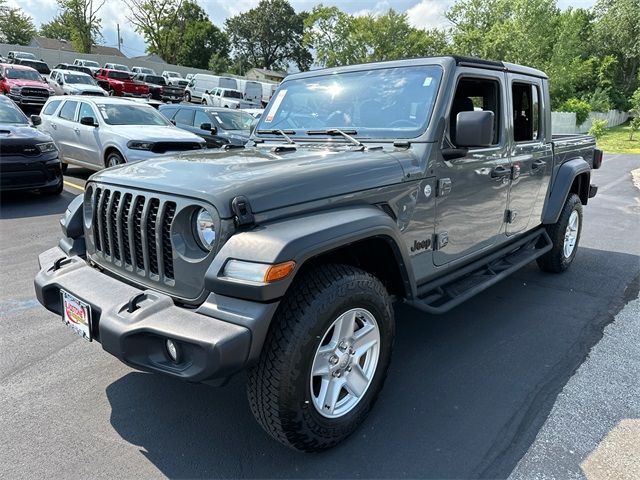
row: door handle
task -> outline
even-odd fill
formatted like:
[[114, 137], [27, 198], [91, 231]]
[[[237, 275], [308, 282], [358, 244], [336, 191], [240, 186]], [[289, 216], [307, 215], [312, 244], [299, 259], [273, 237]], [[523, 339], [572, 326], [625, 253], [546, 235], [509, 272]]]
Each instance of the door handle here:
[[498, 166], [493, 169], [490, 174], [491, 178], [500, 178], [504, 177], [512, 175], [511, 174], [511, 169], [507, 168], [503, 166]]
[[54, 130], [57, 129], [57, 124], [53, 123], [51, 125]]
[[80, 134], [80, 129], [78, 128], [74, 128], [74, 131], [77, 133], [75, 134]]
[[537, 160], [533, 162], [531, 168], [534, 170], [539, 168], [545, 165], [547, 163], [543, 160]]

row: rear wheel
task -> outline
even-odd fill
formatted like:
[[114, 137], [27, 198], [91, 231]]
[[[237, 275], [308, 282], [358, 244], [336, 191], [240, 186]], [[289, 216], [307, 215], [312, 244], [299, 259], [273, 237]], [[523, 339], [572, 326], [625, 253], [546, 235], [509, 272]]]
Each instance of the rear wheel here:
[[281, 304], [274, 319], [257, 365], [249, 371], [248, 395], [252, 411], [257, 420], [270, 435], [288, 447], [307, 452], [318, 451], [332, 447], [354, 432], [366, 417], [383, 386], [389, 365], [395, 329], [390, 297], [380, 281], [365, 271], [346, 265], [325, 265], [309, 271], [296, 281]]
[[189, 103], [191, 102], [191, 94], [189, 92], [185, 92], [184, 96], [184, 100]]
[[572, 263], [576, 255], [578, 248], [582, 225], [582, 205], [579, 196], [575, 194], [570, 194], [566, 200], [557, 222], [551, 225], [546, 226], [549, 235], [552, 241], [553, 246], [551, 250], [537, 259], [538, 266], [541, 270], [549, 272], [558, 273], [566, 270]]
[[107, 168], [119, 165], [125, 163], [124, 159], [120, 153], [116, 151], [111, 151], [107, 156], [105, 162], [105, 167]]

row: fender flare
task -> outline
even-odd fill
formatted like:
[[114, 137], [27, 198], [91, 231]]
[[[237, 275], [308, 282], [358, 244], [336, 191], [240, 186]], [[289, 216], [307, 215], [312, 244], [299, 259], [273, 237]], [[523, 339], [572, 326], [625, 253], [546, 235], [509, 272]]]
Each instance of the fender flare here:
[[[415, 296], [412, 267], [407, 250], [403, 243], [395, 221], [381, 210], [373, 206], [355, 206], [324, 211], [286, 219], [259, 226], [250, 231], [238, 233], [232, 236], [220, 250], [205, 275], [205, 290], [218, 294], [264, 302], [275, 300], [283, 296], [304, 264], [309, 260], [320, 255], [357, 242], [373, 238], [381, 238], [389, 243], [398, 263], [405, 288], [409, 296]], [[228, 259], [236, 259], [269, 264], [275, 264], [291, 260], [296, 262], [295, 271], [285, 279], [267, 285], [261, 284], [251, 284], [219, 277]]]
[[550, 189], [549, 195], [545, 204], [542, 215], [542, 224], [553, 224], [557, 222], [574, 180], [578, 175], [591, 172], [591, 165], [581, 157], [577, 157], [564, 163], [560, 166]]

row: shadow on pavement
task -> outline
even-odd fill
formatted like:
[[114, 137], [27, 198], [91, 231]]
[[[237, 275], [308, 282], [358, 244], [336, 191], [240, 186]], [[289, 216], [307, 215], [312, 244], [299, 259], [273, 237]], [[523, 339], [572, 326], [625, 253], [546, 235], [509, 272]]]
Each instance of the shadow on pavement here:
[[640, 256], [582, 248], [572, 268], [562, 276], [542, 273], [533, 264], [444, 316], [430, 316], [402, 305], [396, 305], [397, 336], [391, 370], [384, 390], [370, 417], [352, 437], [335, 449], [319, 454], [302, 454], [287, 449], [269, 438], [252, 419], [244, 391], [244, 374], [233, 379], [227, 387], [216, 389], [143, 373], [130, 373], [108, 386], [106, 392], [112, 408], [111, 425], [127, 441], [140, 446], [144, 454], [163, 474], [172, 477], [400, 478], [467, 478], [478, 477], [505, 478], [528, 448], [548, 414], [559, 391], [602, 335], [602, 330], [628, 298], [637, 293]]
[[0, 220], [45, 216], [56, 214], [62, 215], [66, 210], [69, 203], [75, 198], [76, 194], [63, 189], [63, 192], [59, 195], [45, 195], [35, 192], [7, 192], [0, 194]]

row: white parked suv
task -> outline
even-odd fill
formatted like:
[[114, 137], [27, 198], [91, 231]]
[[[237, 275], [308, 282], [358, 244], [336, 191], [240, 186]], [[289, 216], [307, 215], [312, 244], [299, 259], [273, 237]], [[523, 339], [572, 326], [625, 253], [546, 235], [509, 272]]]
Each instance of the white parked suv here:
[[91, 71], [93, 75], [95, 75], [97, 71], [101, 68], [98, 62], [90, 60], [80, 59], [75, 59], [73, 63], [73, 65], [86, 67], [87, 68]]
[[211, 91], [205, 92], [202, 99], [202, 104], [217, 107], [236, 109], [244, 109], [257, 108], [261, 105], [248, 101], [244, 100], [244, 96], [242, 92], [238, 90], [223, 88], [215, 88]]
[[186, 88], [189, 83], [189, 81], [183, 78], [180, 73], [172, 71], [162, 71], [162, 77], [164, 77], [167, 84], [181, 87], [182, 88]]
[[92, 76], [82, 72], [59, 69], [53, 69], [48, 78], [49, 85], [53, 90], [55, 95], [84, 95], [107, 96], [109, 93], [99, 86]]
[[130, 70], [135, 74], [142, 74], [157, 75], [153, 69], [145, 67], [135, 66]]
[[64, 171], [69, 163], [96, 170], [124, 163], [136, 162], [167, 153], [205, 149], [205, 140], [194, 134], [176, 127], [151, 106], [125, 99], [110, 97], [103, 98], [80, 96], [52, 97], [44, 106], [40, 115], [42, 122], [38, 129], [50, 134], [58, 148]]

